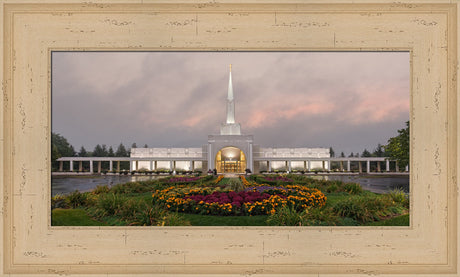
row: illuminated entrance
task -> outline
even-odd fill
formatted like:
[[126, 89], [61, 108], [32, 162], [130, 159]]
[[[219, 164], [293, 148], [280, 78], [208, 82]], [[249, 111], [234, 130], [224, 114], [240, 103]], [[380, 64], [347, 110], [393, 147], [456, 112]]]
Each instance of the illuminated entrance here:
[[239, 148], [233, 147], [226, 147], [217, 152], [216, 158], [215, 167], [218, 173], [244, 173], [246, 168], [246, 158], [243, 152]]

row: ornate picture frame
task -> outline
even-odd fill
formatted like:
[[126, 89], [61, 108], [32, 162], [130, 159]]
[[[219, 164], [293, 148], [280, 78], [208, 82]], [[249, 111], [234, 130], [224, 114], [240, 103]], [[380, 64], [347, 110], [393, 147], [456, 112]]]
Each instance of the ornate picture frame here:
[[[222, 2], [138, 1], [104, 0], [90, 3], [77, 1], [42, 3], [38, 1], [5, 0], [0, 5], [2, 17], [2, 91], [0, 120], [3, 124], [0, 130], [1, 182], [1, 232], [3, 239], [0, 268], [3, 274], [19, 275], [58, 274], [145, 274], [170, 275], [191, 274], [248, 275], [269, 274], [327, 276], [373, 274], [407, 276], [422, 274], [429, 276], [458, 276], [458, 160], [457, 156], [458, 28], [459, 3], [452, 1], [406, 1], [395, 3], [388, 1], [293, 1], [289, 2], [257, 1], [246, 3], [231, 0]], [[410, 227], [96, 227], [52, 227], [50, 222], [51, 51], [96, 51], [409, 51], [411, 55], [411, 121]]]

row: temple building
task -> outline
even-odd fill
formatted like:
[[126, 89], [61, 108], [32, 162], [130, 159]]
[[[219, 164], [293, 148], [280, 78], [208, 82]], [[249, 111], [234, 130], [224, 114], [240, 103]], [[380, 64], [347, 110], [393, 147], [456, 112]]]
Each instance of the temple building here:
[[207, 144], [194, 148], [131, 148], [131, 170], [138, 170], [142, 169], [149, 170], [167, 169], [172, 170], [198, 170], [207, 171], [216, 169], [217, 173], [244, 173], [248, 170], [254, 173], [279, 169], [288, 171], [297, 170], [311, 170], [317, 168], [330, 169], [330, 155], [329, 148], [264, 148], [254, 143], [253, 135], [246, 135], [241, 133], [241, 125], [235, 121], [235, 103], [230, 64], [229, 80], [226, 105], [226, 121], [220, 125], [220, 134], [209, 135]]

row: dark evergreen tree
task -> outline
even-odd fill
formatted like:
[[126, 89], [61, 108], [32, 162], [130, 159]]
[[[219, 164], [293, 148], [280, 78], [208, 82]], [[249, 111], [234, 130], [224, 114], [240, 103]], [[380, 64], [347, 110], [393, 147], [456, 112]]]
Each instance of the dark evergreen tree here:
[[341, 158], [345, 157], [344, 151], [343, 153], [342, 151], [340, 157], [343, 157]]
[[378, 157], [383, 157], [385, 156], [385, 152], [383, 146], [379, 143], [373, 153], [373, 156]]
[[94, 149], [92, 153], [92, 156], [97, 157], [103, 157], [104, 153], [103, 149], [101, 145], [97, 144]]
[[79, 153], [78, 154], [79, 157], [87, 157], [88, 155], [88, 153], [84, 147], [82, 146], [80, 149]]
[[108, 152], [108, 157], [114, 157], [115, 155], [114, 151], [113, 150], [112, 146], [110, 146]]
[[361, 157], [371, 157], [371, 153], [366, 149], [365, 148], [361, 155]]
[[128, 157], [129, 155], [129, 154], [126, 149], [124, 145], [121, 142], [117, 149], [115, 153], [115, 156], [118, 157]]
[[335, 153], [332, 147], [329, 148], [330, 153], [330, 157], [335, 157]]
[[132, 148], [137, 148], [137, 144], [135, 143], [133, 143], [131, 147]]
[[102, 157], [106, 157], [108, 156], [108, 152], [107, 147], [104, 143], [102, 146]]
[[146, 144], [145, 143], [144, 148], [148, 148], [148, 145]]

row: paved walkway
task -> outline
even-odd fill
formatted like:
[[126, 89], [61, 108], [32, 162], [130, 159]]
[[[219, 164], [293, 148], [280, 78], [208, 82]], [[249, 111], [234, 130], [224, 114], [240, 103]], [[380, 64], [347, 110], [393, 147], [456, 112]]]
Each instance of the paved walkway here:
[[239, 174], [231, 173], [224, 173], [224, 177], [229, 178], [238, 178], [239, 176]]

